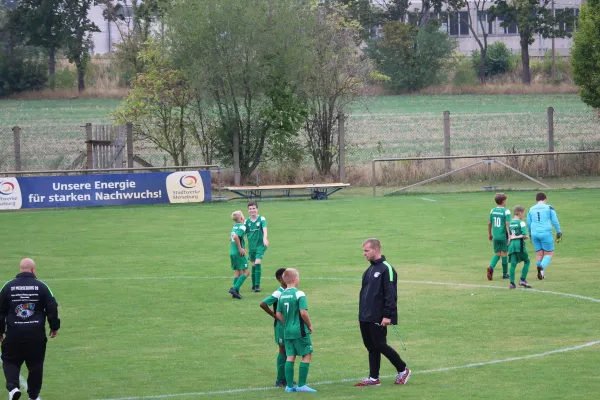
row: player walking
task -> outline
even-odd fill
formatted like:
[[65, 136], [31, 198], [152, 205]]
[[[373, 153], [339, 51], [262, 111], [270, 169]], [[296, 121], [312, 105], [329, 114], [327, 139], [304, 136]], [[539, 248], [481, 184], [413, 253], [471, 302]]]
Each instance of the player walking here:
[[508, 279], [508, 261], [507, 257], [510, 215], [510, 211], [506, 207], [507, 196], [503, 193], [497, 193], [494, 198], [497, 206], [490, 211], [488, 226], [488, 238], [493, 243], [494, 255], [487, 270], [487, 279], [492, 281], [494, 269], [499, 259], [502, 258], [503, 279]]
[[527, 222], [536, 254], [536, 258], [537, 276], [539, 280], [545, 279], [544, 271], [551, 262], [554, 252], [554, 242], [552, 234], [552, 226], [556, 231], [556, 242], [562, 241], [562, 233], [556, 212], [553, 207], [547, 204], [547, 198], [544, 192], [540, 192], [536, 194], [537, 204], [530, 208], [527, 218]]
[[269, 244], [267, 237], [267, 222], [264, 216], [258, 215], [258, 206], [256, 202], [248, 203], [249, 218], [245, 221], [246, 231], [248, 238], [249, 252], [250, 260], [252, 264], [252, 292], [260, 292], [260, 283], [262, 272], [262, 260]]

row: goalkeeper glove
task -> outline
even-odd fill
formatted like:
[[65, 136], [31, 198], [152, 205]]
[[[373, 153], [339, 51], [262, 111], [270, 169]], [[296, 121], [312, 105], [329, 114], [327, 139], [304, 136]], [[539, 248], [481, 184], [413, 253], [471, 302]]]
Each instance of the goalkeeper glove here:
[[557, 232], [556, 237], [556, 243], [560, 243], [562, 240], [562, 232]]

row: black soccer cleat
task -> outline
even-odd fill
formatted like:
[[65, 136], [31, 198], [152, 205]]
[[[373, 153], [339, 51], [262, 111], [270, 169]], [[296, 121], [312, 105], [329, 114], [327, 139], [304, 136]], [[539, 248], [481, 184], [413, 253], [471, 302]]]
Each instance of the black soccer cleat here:
[[510, 279], [510, 276], [508, 274], [504, 274], [502, 278], [505, 279]]
[[256, 286], [254, 291], [258, 293], [261, 292], [260, 286]]
[[543, 280], [544, 278], [544, 270], [541, 266], [537, 266], [537, 277], [539, 280]]
[[229, 292], [234, 298], [238, 299], [242, 299], [242, 296], [233, 288], [232, 287], [229, 291]]

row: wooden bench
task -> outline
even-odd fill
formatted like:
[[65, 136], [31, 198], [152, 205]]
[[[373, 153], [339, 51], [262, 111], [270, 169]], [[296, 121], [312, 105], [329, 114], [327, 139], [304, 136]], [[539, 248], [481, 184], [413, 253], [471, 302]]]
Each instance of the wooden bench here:
[[232, 199], [246, 198], [244, 199], [253, 199], [297, 197], [309, 197], [316, 200], [325, 200], [332, 194], [351, 185], [344, 183], [326, 183], [322, 184], [310, 184], [288, 185], [243, 186], [226, 187], [226, 189], [240, 196]]

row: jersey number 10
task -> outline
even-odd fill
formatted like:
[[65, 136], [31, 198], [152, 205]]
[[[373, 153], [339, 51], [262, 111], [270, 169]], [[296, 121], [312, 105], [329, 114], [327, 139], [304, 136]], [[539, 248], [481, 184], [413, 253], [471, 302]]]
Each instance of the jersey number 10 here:
[[497, 227], [501, 227], [501, 218], [497, 217], [493, 217], [494, 222], [494, 226]]

